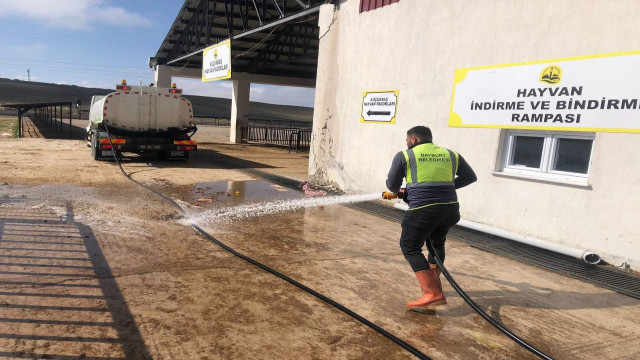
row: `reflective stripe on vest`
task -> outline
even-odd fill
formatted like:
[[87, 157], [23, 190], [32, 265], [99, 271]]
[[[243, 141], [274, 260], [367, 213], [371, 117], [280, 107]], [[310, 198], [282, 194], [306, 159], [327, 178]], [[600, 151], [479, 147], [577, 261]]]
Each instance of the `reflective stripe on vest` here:
[[406, 176], [407, 188], [418, 187], [441, 186], [454, 186], [455, 175], [457, 171], [459, 159], [457, 152], [443, 148], [431, 143], [426, 143], [407, 150], [403, 151], [407, 164], [407, 172]]

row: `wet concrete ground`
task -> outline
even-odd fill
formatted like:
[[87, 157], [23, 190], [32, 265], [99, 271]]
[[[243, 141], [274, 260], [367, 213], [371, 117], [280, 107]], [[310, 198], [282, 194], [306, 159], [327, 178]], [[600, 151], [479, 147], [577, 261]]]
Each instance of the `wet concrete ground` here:
[[[0, 230], [0, 358], [37, 358], [47, 354], [51, 358], [258, 359], [365, 359], [410, 359], [410, 354], [368, 328], [305, 293], [231, 255], [179, 223], [174, 209], [122, 179], [113, 164], [91, 162], [85, 148], [49, 141], [36, 142], [0, 141], [3, 161], [0, 166]], [[436, 359], [531, 359], [535, 358], [479, 317], [444, 283], [448, 304], [427, 313], [407, 312], [404, 303], [419, 297], [419, 286], [399, 250], [400, 225], [341, 206], [329, 206], [236, 221], [209, 223], [204, 225], [216, 238], [345, 305]], [[612, 359], [640, 358], [640, 301], [450, 240], [447, 244], [447, 266], [460, 285], [489, 313], [539, 348], [559, 359], [603, 358]], [[227, 158], [242, 156], [242, 161], [262, 163], [264, 155], [211, 145], [210, 151], [186, 164], [126, 162], [125, 167], [134, 177], [192, 205], [204, 197], [212, 200], [198, 204], [205, 208], [299, 196], [290, 190], [274, 187], [228, 166], [224, 169], [212, 163], [216, 156]], [[286, 167], [297, 159], [283, 151], [264, 169], [285, 175], [303, 170]], [[82, 177], [77, 169], [91, 169]], [[44, 185], [53, 182], [76, 185]]]
[[[450, 303], [425, 314], [403, 311], [405, 301], [419, 296], [419, 288], [398, 248], [399, 225], [340, 206], [329, 206], [323, 209], [311, 208], [295, 213], [277, 214], [251, 220], [226, 223], [215, 222], [206, 226], [211, 233], [225, 239], [229, 245], [333, 298], [385, 328], [394, 329], [396, 334], [433, 356], [441, 354], [443, 358], [534, 358], [479, 317], [462, 301], [448, 284], [443, 284]], [[638, 338], [640, 315], [638, 301], [603, 289], [491, 254], [485, 253], [451, 240], [448, 245], [447, 265], [462, 287], [495, 318], [545, 352], [559, 358], [582, 358], [586, 355], [602, 358], [635, 358], [640, 348]], [[621, 354], [614, 347], [625, 343], [627, 354]]]

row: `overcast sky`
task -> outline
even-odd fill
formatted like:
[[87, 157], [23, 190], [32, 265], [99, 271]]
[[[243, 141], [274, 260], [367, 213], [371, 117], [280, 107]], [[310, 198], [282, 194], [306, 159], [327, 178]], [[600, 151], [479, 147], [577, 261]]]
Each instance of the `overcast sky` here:
[[[135, 85], [141, 78], [144, 84], [153, 83], [153, 72], [148, 66], [148, 58], [154, 56], [184, 2], [178, 0], [0, 0], [0, 77], [27, 80], [27, 69], [31, 70], [31, 81], [37, 81], [111, 89], [123, 78]], [[271, 103], [306, 106], [313, 106], [314, 89], [252, 85], [250, 100]], [[177, 79], [178, 85], [188, 94], [231, 98], [231, 86], [230, 82], [213, 82], [203, 83], [196, 79]]]

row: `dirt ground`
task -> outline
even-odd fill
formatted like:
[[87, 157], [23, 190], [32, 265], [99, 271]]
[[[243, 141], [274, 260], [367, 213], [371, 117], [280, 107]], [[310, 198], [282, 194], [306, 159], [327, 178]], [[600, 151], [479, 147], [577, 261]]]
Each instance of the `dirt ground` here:
[[0, 138], [8, 138], [17, 137], [17, 120], [15, 116], [6, 116], [0, 115]]
[[[412, 355], [374, 331], [306, 293], [232, 255], [193, 231], [172, 207], [126, 180], [114, 163], [93, 161], [83, 141], [30, 138], [0, 140], [0, 358], [110, 359], [412, 359]], [[222, 242], [345, 305], [435, 359], [531, 359], [535, 358], [475, 314], [447, 283], [443, 285], [449, 304], [426, 313], [406, 312], [404, 303], [419, 296], [418, 286], [397, 245], [400, 225], [341, 206], [327, 206], [234, 221], [202, 221], [201, 226]], [[454, 277], [483, 308], [514, 331], [550, 355], [563, 359], [595, 358], [630, 359], [640, 358], [640, 301], [450, 240], [447, 244], [447, 264]], [[261, 182], [244, 171], [251, 168], [304, 181], [309, 157], [273, 147], [225, 144], [225, 128], [207, 128], [198, 134], [199, 154], [186, 162], [160, 161], [150, 156], [123, 160], [124, 169], [136, 179], [176, 199], [192, 213], [258, 201], [302, 197], [300, 193]], [[212, 201], [193, 206], [207, 190]]]

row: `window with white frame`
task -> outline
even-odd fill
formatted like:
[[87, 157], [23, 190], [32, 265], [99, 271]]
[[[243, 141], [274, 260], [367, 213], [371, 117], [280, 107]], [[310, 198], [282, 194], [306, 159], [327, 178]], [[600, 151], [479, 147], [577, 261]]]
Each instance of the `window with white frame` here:
[[530, 131], [516, 130], [507, 130], [501, 172], [539, 177], [551, 180], [562, 180], [587, 184], [592, 152], [595, 135], [589, 133], [581, 134], [562, 132]]

